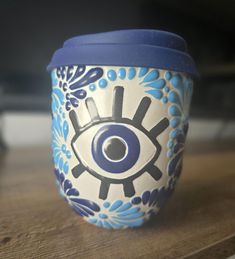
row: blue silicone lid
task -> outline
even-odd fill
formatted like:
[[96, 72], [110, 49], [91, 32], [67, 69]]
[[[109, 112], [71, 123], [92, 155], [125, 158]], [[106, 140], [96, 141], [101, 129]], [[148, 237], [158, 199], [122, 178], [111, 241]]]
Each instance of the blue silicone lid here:
[[171, 70], [179, 72], [184, 72], [198, 77], [198, 73], [195, 64], [193, 60], [187, 51], [187, 45], [183, 38], [175, 34], [165, 31], [141, 29], [132, 29], [130, 30], [125, 30], [115, 31], [93, 34], [83, 35], [71, 38], [64, 42], [63, 47], [57, 50], [54, 54], [50, 63], [47, 68], [49, 71], [56, 67], [68, 65], [104, 65], [115, 66], [125, 66], [148, 67]]

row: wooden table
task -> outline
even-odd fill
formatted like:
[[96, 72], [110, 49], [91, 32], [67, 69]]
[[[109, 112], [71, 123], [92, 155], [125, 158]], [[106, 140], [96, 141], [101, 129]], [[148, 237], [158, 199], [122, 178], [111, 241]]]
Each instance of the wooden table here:
[[0, 165], [0, 259], [15, 258], [147, 258], [225, 258], [235, 253], [235, 150], [197, 152], [186, 154], [183, 175], [176, 191], [169, 203], [158, 217], [158, 220], [154, 220], [142, 228], [134, 230], [116, 230], [112, 231], [98, 228], [86, 223], [72, 211], [58, 194], [54, 181], [49, 148], [37, 148], [11, 151], [1, 158]]

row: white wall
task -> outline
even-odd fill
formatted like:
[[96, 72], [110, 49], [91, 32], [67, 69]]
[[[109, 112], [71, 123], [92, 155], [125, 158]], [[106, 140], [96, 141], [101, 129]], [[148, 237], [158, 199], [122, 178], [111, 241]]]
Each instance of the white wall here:
[[[50, 145], [50, 137], [51, 117], [49, 114], [39, 113], [5, 113], [2, 118], [3, 130], [3, 136], [5, 141], [9, 147], [32, 146], [39, 146]], [[190, 127], [188, 137], [189, 141], [217, 140], [219, 138], [225, 139], [230, 138], [235, 138], [235, 121], [231, 122], [225, 124], [222, 120], [214, 120], [192, 119], [190, 122]]]
[[49, 114], [33, 113], [8, 113], [3, 115], [3, 138], [9, 147], [31, 146], [35, 146], [37, 145], [42, 146], [50, 144], [50, 137], [51, 118]]

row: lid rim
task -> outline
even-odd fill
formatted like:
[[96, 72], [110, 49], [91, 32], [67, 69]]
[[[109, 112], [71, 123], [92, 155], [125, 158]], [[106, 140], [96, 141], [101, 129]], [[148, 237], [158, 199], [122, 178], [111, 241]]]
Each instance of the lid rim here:
[[50, 63], [47, 68], [48, 71], [56, 67], [76, 64], [108, 66], [122, 66], [145, 67], [150, 67], [160, 69], [164, 69], [187, 73], [198, 78], [199, 75], [193, 60], [187, 51], [187, 45], [183, 38], [176, 34], [164, 31], [141, 29], [132, 29], [130, 30], [123, 30], [92, 34], [83, 35], [68, 39], [64, 43], [63, 47], [57, 50], [54, 54]]
[[75, 47], [63, 48], [56, 51], [53, 56], [50, 64], [48, 65], [47, 70], [49, 71], [56, 67], [70, 65], [84, 65], [117, 66], [151, 67], [152, 68], [163, 69], [187, 73], [198, 78], [198, 73], [193, 60], [188, 53], [179, 51], [172, 49], [147, 45], [136, 45], [130, 44], [126, 45], [114, 44], [92, 44], [84, 45], [86, 44]]

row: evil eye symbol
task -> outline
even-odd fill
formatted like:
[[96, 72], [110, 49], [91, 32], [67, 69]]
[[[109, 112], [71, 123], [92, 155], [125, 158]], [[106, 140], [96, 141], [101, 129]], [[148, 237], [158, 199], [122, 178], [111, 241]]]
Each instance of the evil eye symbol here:
[[157, 182], [161, 178], [162, 174], [160, 170], [155, 164], [161, 152], [161, 146], [156, 138], [169, 126], [169, 121], [166, 117], [161, 120], [149, 131], [142, 126], [142, 121], [146, 114], [151, 103], [150, 97], [143, 97], [132, 119], [126, 118], [122, 116], [123, 97], [124, 88], [119, 86], [114, 89], [112, 113], [112, 117], [101, 118], [93, 98], [86, 98], [86, 107], [91, 119], [90, 123], [82, 127], [80, 125], [76, 113], [72, 110], [69, 115], [76, 133], [72, 141], [72, 146], [78, 160], [79, 164], [72, 169], [72, 174], [77, 179], [83, 172], [87, 171], [101, 181], [99, 197], [102, 199], [106, 198], [109, 190], [110, 184], [122, 184], [125, 196], [132, 197], [135, 193], [133, 181], [145, 172], [149, 173]]
[[[101, 176], [107, 178], [111, 178], [116, 181], [133, 176], [158, 154], [157, 150], [160, 151], [160, 146], [158, 149], [147, 136], [143, 132], [132, 125], [128, 122], [122, 123], [102, 120], [101, 122], [95, 125], [93, 124], [80, 134], [79, 135], [72, 144], [75, 152], [82, 164], [92, 172], [96, 172]], [[77, 173], [74, 168], [73, 172]], [[156, 172], [154, 175], [158, 175]]]

